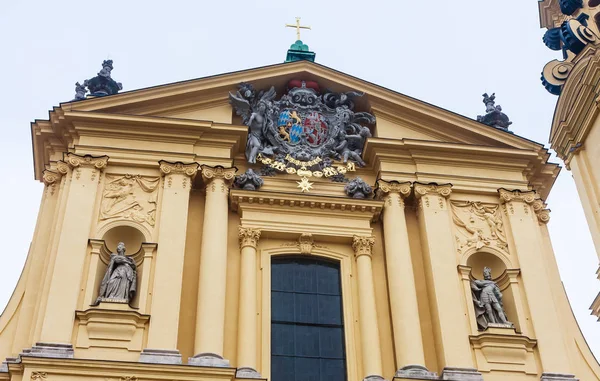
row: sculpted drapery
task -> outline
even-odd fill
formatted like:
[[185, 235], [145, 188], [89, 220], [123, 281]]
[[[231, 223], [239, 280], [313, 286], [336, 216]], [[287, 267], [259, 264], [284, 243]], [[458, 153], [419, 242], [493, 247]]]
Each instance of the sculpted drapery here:
[[125, 256], [125, 246], [123, 242], [120, 242], [117, 247], [117, 253], [111, 254], [111, 258], [104, 277], [101, 284], [98, 297], [97, 302], [106, 301], [112, 301], [116, 302], [129, 303], [135, 297], [137, 278], [137, 270], [136, 265], [133, 259]]

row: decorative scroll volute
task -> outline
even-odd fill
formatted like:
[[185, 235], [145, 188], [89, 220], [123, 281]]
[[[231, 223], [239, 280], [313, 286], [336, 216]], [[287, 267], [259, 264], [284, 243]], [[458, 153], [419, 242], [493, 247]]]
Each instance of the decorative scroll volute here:
[[404, 199], [410, 195], [412, 190], [411, 186], [411, 182], [403, 182], [391, 181], [389, 182], [381, 179], [377, 181], [376, 197], [385, 201], [385, 206], [392, 206], [393, 202], [397, 202], [400, 207], [404, 207]]
[[211, 182], [214, 179], [220, 179], [224, 180], [229, 187], [235, 178], [235, 174], [238, 169], [234, 167], [230, 168], [225, 168], [221, 166], [217, 166], [213, 167], [205, 165], [202, 165], [202, 177], [204, 182], [207, 183]]
[[196, 175], [199, 167], [198, 163], [193, 163], [185, 164], [181, 162], [169, 162], [162, 160], [159, 162], [160, 170], [163, 175], [176, 174], [183, 174], [192, 177]]
[[358, 236], [354, 235], [353, 240], [352, 247], [355, 253], [356, 258], [357, 258], [363, 255], [372, 256], [372, 249], [374, 245], [374, 237], [370, 236]]
[[241, 250], [245, 247], [249, 246], [255, 249], [257, 248], [258, 242], [260, 238], [261, 232], [259, 229], [245, 228], [240, 226], [239, 229], [238, 234]]
[[498, 190], [500, 199], [501, 202], [505, 204], [505, 211], [507, 214], [514, 215], [516, 209], [512, 202], [520, 202], [525, 204], [523, 209], [525, 214], [530, 214], [530, 207], [532, 208], [539, 222], [545, 224], [549, 222], [550, 218], [550, 210], [546, 208], [547, 206], [540, 198], [540, 196], [534, 191], [525, 191], [515, 190], [511, 191], [502, 188]]
[[442, 210], [446, 208], [445, 206], [446, 202], [444, 199], [448, 198], [452, 191], [452, 184], [446, 184], [441, 185], [435, 184], [428, 184], [414, 183], [414, 188], [415, 196], [419, 201], [419, 207], [427, 209], [430, 208], [436, 208]]
[[108, 156], [98, 156], [86, 155], [82, 156], [71, 153], [65, 154], [65, 160], [68, 165], [73, 168], [80, 167], [92, 167], [96, 169], [103, 169], [107, 166], [109, 158]]

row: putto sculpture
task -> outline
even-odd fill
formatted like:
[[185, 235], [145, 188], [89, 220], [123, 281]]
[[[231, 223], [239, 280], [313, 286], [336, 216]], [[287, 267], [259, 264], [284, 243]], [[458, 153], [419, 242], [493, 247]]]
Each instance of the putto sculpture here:
[[241, 83], [237, 92], [229, 95], [230, 101], [243, 123], [249, 127], [249, 132], [246, 149], [246, 157], [249, 163], [254, 163], [261, 157], [271, 158], [294, 168], [321, 172], [335, 160], [355, 163], [361, 166], [365, 164], [361, 157], [362, 151], [367, 138], [371, 136], [370, 129], [362, 124], [373, 124], [376, 118], [367, 112], [355, 112], [353, 98], [364, 95], [358, 92], [338, 93], [326, 91], [322, 96], [318, 83], [310, 81], [293, 80], [288, 83], [288, 90], [279, 100], [275, 100], [277, 94], [274, 87], [266, 91], [257, 91], [251, 84]]
[[76, 95], [74, 100], [81, 100], [86, 98], [86, 86], [90, 93], [89, 95], [97, 97], [116, 94], [124, 88], [121, 83], [116, 81], [110, 76], [113, 69], [113, 60], [105, 60], [102, 64], [102, 70], [98, 72], [97, 76], [84, 81], [83, 85], [76, 83]]
[[252, 169], [248, 169], [246, 172], [240, 175], [236, 176], [234, 184], [237, 187], [245, 190], [249, 190], [253, 191], [257, 190], [262, 186], [264, 182], [262, 178], [256, 173]]
[[497, 283], [492, 280], [491, 270], [488, 266], [483, 269], [484, 280], [475, 280], [471, 282], [471, 287], [476, 316], [477, 323], [479, 330], [485, 330], [491, 326], [508, 328], [512, 328], [513, 324], [507, 320], [506, 314], [503, 306], [502, 297], [503, 296]]
[[119, 242], [117, 246], [117, 253], [110, 254], [110, 261], [100, 286], [97, 303], [105, 301], [120, 303], [129, 303], [135, 295], [137, 284], [137, 270], [136, 265], [133, 259], [125, 255], [126, 248], [124, 242]]
[[346, 194], [351, 197], [355, 199], [364, 199], [372, 193], [372, 187], [368, 184], [360, 177], [356, 177], [348, 182], [344, 189]]
[[495, 105], [495, 92], [490, 97], [487, 93], [483, 93], [483, 102], [486, 106], [486, 114], [477, 116], [477, 121], [504, 131], [512, 133], [508, 128], [512, 123], [509, 118], [506, 114], [502, 112], [502, 107], [499, 105]]

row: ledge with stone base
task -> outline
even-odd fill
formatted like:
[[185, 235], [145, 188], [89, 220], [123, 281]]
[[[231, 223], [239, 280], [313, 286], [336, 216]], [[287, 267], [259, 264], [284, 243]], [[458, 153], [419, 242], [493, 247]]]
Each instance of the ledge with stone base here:
[[542, 373], [542, 377], [541, 375], [540, 381], [579, 381], [579, 379], [574, 377], [576, 376], [570, 374], [550, 373]]
[[484, 381], [482, 374], [478, 372], [476, 368], [465, 368], [445, 367], [442, 372], [441, 380], [454, 381]]
[[189, 358], [188, 359], [188, 365], [206, 367], [222, 367], [226, 368], [230, 367], [229, 360], [225, 359], [221, 356], [214, 353], [201, 353]]
[[426, 367], [419, 365], [409, 365], [397, 370], [393, 379], [394, 381], [413, 380], [439, 380], [437, 373], [428, 371]]
[[145, 363], [164, 364], [182, 364], [182, 358], [180, 352], [177, 350], [171, 350], [151, 349], [145, 348], [140, 355], [139, 362]]
[[254, 369], [250, 367], [241, 367], [237, 369], [236, 374], [236, 379], [259, 379], [266, 380], [266, 378], [264, 378]]
[[74, 352], [72, 344], [46, 343], [42, 343], [38, 342], [30, 349], [26, 349], [19, 355], [25, 357], [32, 357], [55, 358], [74, 358]]

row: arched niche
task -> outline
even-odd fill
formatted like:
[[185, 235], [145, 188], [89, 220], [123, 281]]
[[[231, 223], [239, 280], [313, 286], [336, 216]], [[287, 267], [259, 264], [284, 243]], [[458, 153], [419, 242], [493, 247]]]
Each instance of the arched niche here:
[[127, 249], [127, 253], [130, 254], [138, 252], [141, 247], [143, 242], [149, 242], [149, 233], [143, 226], [129, 222], [120, 221], [115, 223], [107, 224], [100, 232], [101, 239], [105, 241], [106, 246], [110, 252], [115, 252], [118, 242], [124, 242]]
[[479, 279], [483, 279], [483, 271], [485, 267], [489, 267], [492, 271], [492, 278], [499, 278], [507, 269], [505, 262], [497, 255], [490, 252], [480, 251], [474, 253], [467, 258], [466, 265], [471, 268], [471, 273], [474, 278]]

